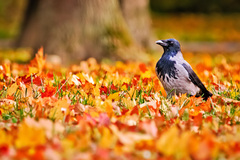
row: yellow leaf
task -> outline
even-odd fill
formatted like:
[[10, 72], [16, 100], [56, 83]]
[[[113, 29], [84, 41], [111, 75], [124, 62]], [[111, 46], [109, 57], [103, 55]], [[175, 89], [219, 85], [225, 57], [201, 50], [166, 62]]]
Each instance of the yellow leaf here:
[[34, 67], [30, 67], [29, 65], [28, 69], [29, 67], [29, 74], [39, 73], [38, 72], [38, 68]]
[[65, 114], [66, 115], [69, 111], [68, 109], [70, 104], [68, 102], [66, 98], [64, 98], [59, 100], [58, 100], [55, 104], [53, 108], [51, 108], [50, 112], [49, 117], [57, 120], [63, 120]]
[[23, 122], [20, 126], [17, 134], [17, 138], [15, 142], [16, 148], [33, 147], [39, 146], [40, 145], [44, 145], [46, 143], [46, 139], [44, 129], [42, 128], [31, 126], [30, 126], [25, 122]]
[[149, 70], [141, 74], [141, 77], [144, 78], [151, 78], [151, 72]]
[[162, 153], [167, 156], [170, 156], [173, 155], [176, 151], [177, 153], [176, 146], [180, 145], [178, 143], [179, 139], [178, 134], [179, 136], [179, 130], [175, 127], [170, 128], [168, 131], [167, 131], [163, 133], [159, 139], [157, 140], [156, 144], [158, 151], [160, 151]]
[[123, 87], [122, 85], [122, 90], [127, 90], [127, 88], [125, 84]]
[[95, 96], [100, 96], [100, 92], [99, 88], [100, 88], [98, 84], [95, 84], [97, 85], [93, 88], [93, 92]]
[[3, 73], [0, 74], [0, 79], [3, 80], [4, 76], [3, 78]]
[[4, 64], [4, 67], [6, 75], [9, 77], [11, 76], [10, 65], [11, 64]]
[[11, 134], [7, 134], [5, 131], [1, 129], [0, 132], [0, 146], [5, 145], [11, 145], [12, 140], [13, 136], [12, 138]]
[[117, 101], [120, 99], [119, 92], [115, 92], [117, 93], [110, 94], [107, 99]]
[[137, 94], [134, 93], [136, 93], [134, 88], [133, 87], [131, 88], [130, 89], [129, 93], [130, 97], [134, 99], [135, 97], [133, 96]]
[[175, 126], [174, 126], [162, 134], [160, 138], [158, 139], [156, 143], [157, 149], [159, 151], [165, 155], [168, 156], [173, 156], [178, 157], [181, 159], [188, 159], [190, 149], [188, 148], [190, 144], [189, 144], [191, 140], [192, 134], [190, 131], [186, 131], [181, 134], [177, 127]]
[[131, 80], [127, 77], [123, 77], [122, 79], [121, 77], [121, 82], [124, 83], [129, 83], [130, 81]]
[[18, 87], [18, 86], [15, 82], [14, 85], [13, 83], [9, 89], [8, 87], [7, 94], [7, 95], [11, 96], [12, 95], [17, 91]]
[[125, 68], [125, 64], [123, 62], [119, 61], [117, 61], [116, 64], [116, 68]]
[[111, 147], [115, 146], [116, 141], [117, 139], [116, 135], [113, 135], [108, 128], [104, 127], [102, 131], [102, 136], [99, 142], [99, 146], [103, 148], [113, 148]]
[[28, 151], [29, 156], [30, 155], [34, 155], [36, 151], [34, 148], [30, 148]]
[[85, 79], [83, 75], [80, 73], [79, 72], [76, 76], [80, 79], [80, 81], [85, 83]]
[[61, 142], [62, 145], [65, 151], [66, 150], [74, 147], [74, 142], [71, 140], [67, 139], [63, 139]]

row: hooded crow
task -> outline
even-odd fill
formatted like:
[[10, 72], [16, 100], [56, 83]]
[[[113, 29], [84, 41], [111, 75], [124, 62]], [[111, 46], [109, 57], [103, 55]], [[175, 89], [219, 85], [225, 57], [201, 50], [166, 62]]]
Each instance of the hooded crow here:
[[157, 63], [155, 68], [156, 72], [156, 73], [164, 88], [167, 93], [168, 97], [170, 97], [175, 94], [177, 95], [186, 93], [191, 96], [195, 95], [196, 97], [201, 96], [202, 96], [204, 100], [207, 100], [209, 96], [210, 98], [212, 95], [212, 93], [208, 91], [205, 87], [188, 62], [184, 60], [183, 55], [182, 56], [180, 45], [178, 41], [174, 39], [168, 39], [164, 40], [160, 40], [156, 41], [156, 44], [158, 44], [162, 46], [164, 50], [164, 52], [162, 56]]

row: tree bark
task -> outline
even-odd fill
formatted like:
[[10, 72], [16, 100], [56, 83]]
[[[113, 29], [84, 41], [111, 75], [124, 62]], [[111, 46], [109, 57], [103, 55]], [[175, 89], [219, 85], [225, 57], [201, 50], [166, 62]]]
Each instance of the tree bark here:
[[[136, 48], [134, 39], [140, 39], [145, 41], [140, 38], [132, 38], [133, 29], [129, 30], [128, 26], [131, 26], [130, 22], [126, 23], [121, 12], [118, 0], [73, 0], [69, 1], [65, 0], [29, 0], [29, 5], [28, 5], [23, 26], [22, 31], [16, 44], [22, 47], [32, 47], [35, 51], [41, 46], [43, 46], [46, 54], [57, 54], [64, 60], [63, 63], [67, 64], [92, 57], [94, 57], [99, 60], [105, 57], [115, 59], [120, 59], [131, 58], [130, 53], [125, 55], [124, 53], [133, 51], [136, 52], [137, 50], [131, 48]], [[132, 58], [137, 57], [133, 54]]]
[[136, 43], [141, 46], [145, 48], [151, 48], [152, 44], [151, 45], [152, 40], [151, 25], [151, 20], [149, 10], [149, 0], [139, 0], [135, 1], [123, 0], [119, 0], [122, 12], [130, 31]]

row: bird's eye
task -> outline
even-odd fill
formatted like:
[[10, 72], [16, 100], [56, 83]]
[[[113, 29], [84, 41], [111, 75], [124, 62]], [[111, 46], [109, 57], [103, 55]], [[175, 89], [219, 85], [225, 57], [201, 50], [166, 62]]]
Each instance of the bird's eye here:
[[173, 41], [170, 41], [170, 44], [173, 45]]

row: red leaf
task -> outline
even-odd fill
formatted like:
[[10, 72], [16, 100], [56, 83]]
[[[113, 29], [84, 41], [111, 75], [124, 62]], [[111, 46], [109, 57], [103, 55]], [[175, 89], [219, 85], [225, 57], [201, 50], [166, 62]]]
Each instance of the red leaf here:
[[52, 78], [54, 77], [52, 72], [48, 72], [46, 76], [50, 79], [54, 79]]
[[41, 90], [40, 89], [41, 95], [42, 98], [46, 97], [50, 97], [54, 95], [56, 92], [56, 88], [52, 86], [47, 85], [45, 88], [45, 92], [41, 92], [43, 91]]
[[111, 84], [110, 89], [111, 87], [111, 90], [117, 91], [117, 87], [115, 86], [113, 85], [115, 84]]
[[16, 99], [15, 98], [14, 96], [9, 96], [9, 95], [5, 98], [12, 100]]
[[139, 115], [139, 109], [137, 105], [135, 106], [134, 106], [130, 114], [131, 115], [135, 114]]
[[35, 76], [35, 78], [33, 80], [33, 84], [35, 84], [39, 86], [43, 83], [40, 77], [39, 76]]
[[135, 87], [140, 79], [140, 75], [135, 75], [133, 79], [132, 78], [132, 83]]
[[211, 124], [212, 120], [212, 116], [208, 116], [205, 120], [206, 122], [210, 122]]
[[109, 89], [105, 86], [101, 86], [101, 88], [99, 88], [100, 92], [100, 94], [104, 93], [107, 94], [108, 90]]
[[[19, 77], [17, 81], [19, 82], [19, 81], [24, 83], [25, 84], [31, 84], [31, 76], [30, 75], [24, 75], [26, 76]], [[39, 86], [43, 83], [40, 77], [35, 74], [33, 76], [32, 74], [32, 78], [33, 84], [34, 84]]]
[[151, 82], [152, 79], [150, 78], [145, 78], [142, 80], [143, 84], [149, 84], [147, 83]]
[[240, 152], [240, 142], [235, 142], [234, 149], [236, 152]]
[[121, 114], [124, 115], [130, 110], [128, 109], [124, 107], [123, 107], [121, 111]]
[[139, 64], [139, 67], [140, 69], [143, 73], [147, 71], [148, 70], [145, 64], [144, 63], [140, 63], [142, 64]]
[[0, 147], [0, 155], [7, 155], [9, 152], [9, 147], [7, 145], [3, 145], [1, 146]]

